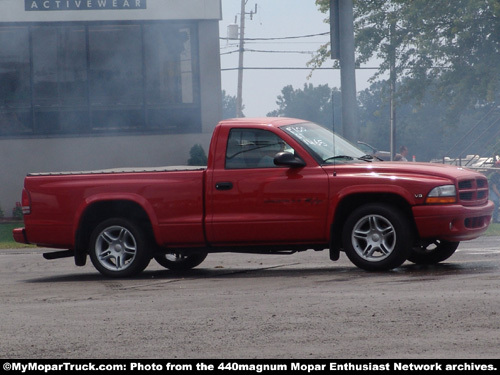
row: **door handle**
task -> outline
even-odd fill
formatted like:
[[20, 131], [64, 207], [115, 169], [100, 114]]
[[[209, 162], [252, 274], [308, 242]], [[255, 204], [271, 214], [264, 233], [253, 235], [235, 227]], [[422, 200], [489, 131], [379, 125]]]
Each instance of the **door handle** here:
[[219, 190], [231, 190], [233, 187], [233, 183], [231, 182], [217, 182], [215, 186], [216, 189]]

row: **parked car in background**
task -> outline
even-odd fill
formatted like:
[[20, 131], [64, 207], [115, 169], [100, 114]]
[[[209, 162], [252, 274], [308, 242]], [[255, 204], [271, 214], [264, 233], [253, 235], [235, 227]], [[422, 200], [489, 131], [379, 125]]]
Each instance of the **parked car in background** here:
[[371, 155], [382, 161], [387, 161], [391, 160], [391, 157], [390, 152], [377, 150], [376, 148], [365, 142], [359, 141], [357, 141], [357, 146], [364, 152], [369, 155]]

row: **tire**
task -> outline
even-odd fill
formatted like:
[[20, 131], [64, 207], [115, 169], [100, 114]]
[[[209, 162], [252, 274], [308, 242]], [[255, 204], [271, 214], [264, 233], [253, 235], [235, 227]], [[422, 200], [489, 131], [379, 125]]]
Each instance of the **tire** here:
[[207, 253], [201, 253], [188, 255], [184, 255], [176, 253], [159, 253], [154, 256], [154, 259], [162, 266], [168, 269], [175, 271], [183, 271], [191, 269], [197, 266], [203, 262], [207, 256]]
[[398, 208], [385, 204], [374, 203], [364, 205], [354, 210], [347, 219], [343, 231], [343, 240], [344, 250], [351, 262], [360, 268], [369, 271], [386, 271], [398, 267], [405, 262], [410, 253], [413, 242], [413, 234], [409, 220]]
[[426, 265], [435, 264], [443, 261], [447, 259], [453, 255], [461, 242], [452, 242], [441, 240], [435, 240], [430, 242], [414, 247], [413, 248], [409, 255], [408, 260], [416, 264], [421, 264]]
[[126, 219], [118, 218], [112, 218], [102, 222], [92, 231], [89, 254], [94, 267], [102, 274], [111, 277], [128, 277], [136, 275], [143, 271], [149, 263], [151, 258], [149, 242], [142, 228], [135, 223]]

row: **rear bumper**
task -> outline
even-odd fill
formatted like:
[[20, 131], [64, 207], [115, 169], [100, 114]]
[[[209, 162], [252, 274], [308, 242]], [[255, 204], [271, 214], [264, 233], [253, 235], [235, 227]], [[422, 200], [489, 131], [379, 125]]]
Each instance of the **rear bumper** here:
[[13, 231], [13, 237], [16, 242], [25, 244], [29, 244], [28, 240], [27, 240], [25, 228], [15, 228]]
[[440, 239], [454, 242], [474, 239], [482, 235], [487, 229], [490, 223], [494, 207], [493, 201], [488, 201], [487, 205], [470, 207], [461, 205], [417, 206], [413, 207], [413, 213], [420, 238], [425, 239]]

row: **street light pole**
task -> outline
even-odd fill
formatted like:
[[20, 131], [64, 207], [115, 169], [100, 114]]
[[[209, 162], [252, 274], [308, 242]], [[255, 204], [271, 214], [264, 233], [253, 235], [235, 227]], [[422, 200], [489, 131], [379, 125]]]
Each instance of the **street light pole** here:
[[358, 137], [357, 110], [356, 83], [355, 68], [354, 36], [353, 15], [353, 4], [352, 0], [339, 0], [340, 41], [340, 52], [341, 82], [342, 97], [343, 99], [342, 112], [343, 136], [352, 142], [356, 142]]
[[353, 15], [353, 0], [330, 0], [331, 45], [332, 55], [332, 59], [338, 59], [340, 64], [341, 76], [342, 116], [342, 133], [344, 137], [353, 142], [357, 141], [358, 134], [357, 115], [356, 81], [355, 70], [354, 36]]

